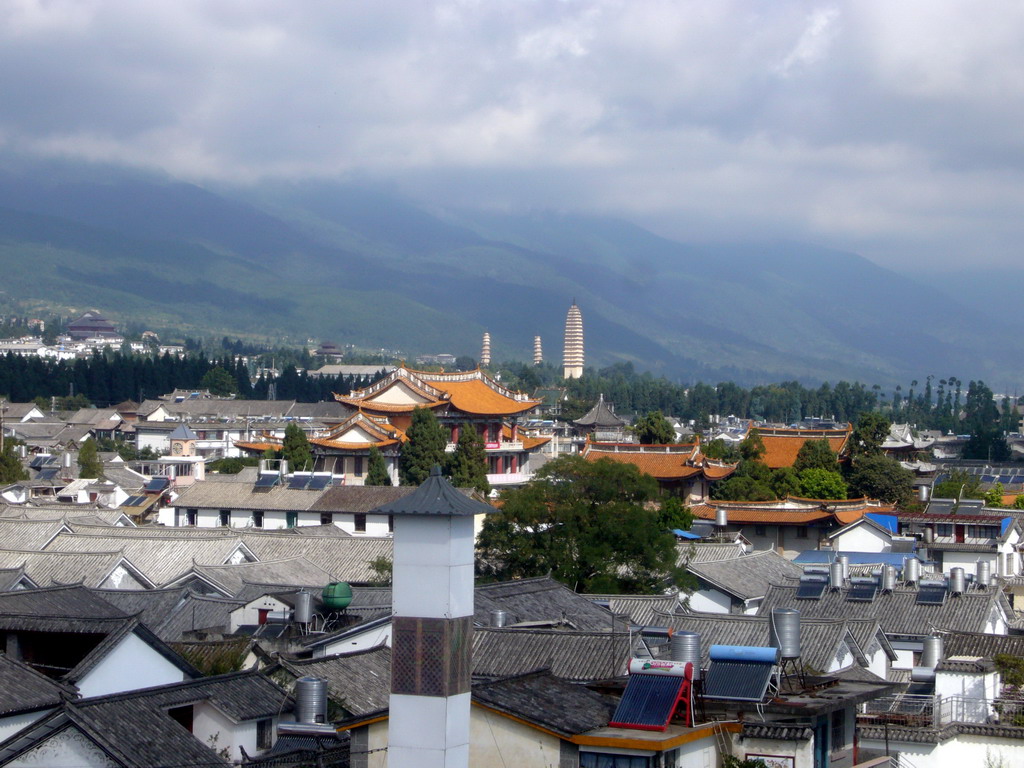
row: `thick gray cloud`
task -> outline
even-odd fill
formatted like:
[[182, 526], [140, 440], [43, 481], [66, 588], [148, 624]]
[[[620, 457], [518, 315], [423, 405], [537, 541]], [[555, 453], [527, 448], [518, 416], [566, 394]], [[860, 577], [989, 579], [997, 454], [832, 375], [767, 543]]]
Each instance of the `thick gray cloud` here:
[[899, 267], [928, 262], [1014, 263], [1024, 218], [1024, 6], [1005, 0], [985, 3], [861, 0], [842, 3], [619, 0], [584, 2], [544, 0], [379, 0], [375, 2], [228, 0], [8, 0], [0, 6], [0, 147], [9, 152], [110, 161], [152, 168], [201, 182], [352, 175], [396, 180], [409, 191], [445, 203], [619, 213], [681, 238], [789, 236], [852, 249]]

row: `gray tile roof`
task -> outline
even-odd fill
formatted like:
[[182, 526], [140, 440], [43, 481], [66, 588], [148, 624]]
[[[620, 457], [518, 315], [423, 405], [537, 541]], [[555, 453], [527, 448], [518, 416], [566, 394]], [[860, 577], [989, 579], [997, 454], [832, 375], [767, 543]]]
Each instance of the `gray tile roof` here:
[[392, 540], [388, 537], [316, 537], [256, 534], [243, 539], [260, 560], [282, 560], [298, 557], [304, 557], [330, 574], [332, 579], [365, 584], [375, 580], [378, 576], [370, 567], [370, 562], [379, 557], [392, 558]]
[[90, 524], [98, 525], [102, 520], [105, 527], [111, 527], [125, 516], [120, 509], [111, 509], [93, 504], [69, 504], [59, 503], [52, 499], [45, 503], [31, 503], [19, 505], [6, 505], [0, 506], [0, 519], [11, 518], [36, 521], [51, 520], [64, 520], [70, 524], [86, 518], [95, 518]]
[[137, 567], [119, 551], [93, 551], [89, 552], [52, 550], [38, 551], [0, 550], [0, 568], [14, 568], [23, 567], [26, 574], [32, 581], [41, 586], [80, 584], [98, 588], [120, 565], [139, 577], [144, 587], [152, 585], [146, 583], [147, 578], [143, 570]]
[[[860, 663], [867, 664], [865, 637], [868, 645], [879, 630], [878, 620], [868, 619], [851, 620], [806, 618], [802, 613], [800, 632], [802, 657], [804, 665], [824, 673], [831, 665], [832, 661], [844, 646], [849, 647]], [[675, 631], [682, 630], [697, 632], [701, 636], [702, 666], [709, 664], [708, 654], [712, 644], [745, 646], [768, 646], [768, 617], [724, 614], [694, 613], [669, 619], [664, 623]]]
[[736, 543], [682, 542], [676, 546], [679, 553], [678, 565], [683, 565], [719, 561], [734, 559], [743, 554], [743, 548]]
[[947, 631], [942, 633], [944, 650], [944, 656], [976, 656], [991, 658], [998, 654], [1007, 654], [1024, 658], [1024, 635], [997, 635], [974, 632]]
[[91, 590], [92, 594], [100, 598], [126, 613], [135, 615], [164, 642], [180, 641], [186, 633], [196, 630], [211, 630], [226, 633], [230, 623], [230, 613], [243, 605], [243, 601], [197, 594], [185, 587], [138, 591], [124, 590]]
[[62, 520], [38, 520], [15, 518], [0, 518], [0, 544], [4, 549], [17, 550], [32, 550], [39, 551], [62, 530], [70, 530]]
[[615, 615], [626, 617], [631, 624], [641, 626], [664, 626], [665, 614], [677, 613], [682, 609], [677, 594], [663, 595], [614, 595], [586, 594], [587, 598], [601, 605], [607, 605], [609, 610]]
[[256, 672], [245, 672], [206, 678], [186, 683], [64, 703], [60, 709], [0, 745], [0, 762], [6, 761], [45, 739], [64, 724], [71, 724], [79, 729], [118, 765], [128, 768], [148, 768], [165, 765], [231, 765], [210, 748], [202, 744], [168, 715], [167, 709], [200, 701], [208, 701], [217, 709], [236, 721], [250, 721], [276, 716], [288, 703], [287, 695], [266, 677]]
[[633, 645], [633, 638], [629, 633], [587, 632], [547, 630], [476, 628], [473, 634], [473, 673], [479, 676], [501, 678], [547, 668], [556, 676], [570, 681], [589, 682], [624, 675]]
[[331, 576], [328, 572], [303, 557], [296, 557], [283, 560], [275, 560], [215, 566], [196, 565], [192, 568], [191, 573], [216, 586], [227, 596], [236, 596], [246, 584], [271, 584], [277, 586], [310, 587], [322, 588], [331, 582]]
[[408, 496], [417, 489], [412, 486], [333, 486], [325, 490], [319, 497], [311, 508], [314, 511], [325, 511], [347, 513], [368, 513], [380, 507]]
[[801, 617], [836, 618], [878, 618], [884, 633], [914, 636], [928, 634], [936, 629], [982, 632], [994, 612], [1005, 610], [1005, 599], [998, 590], [968, 592], [958, 597], [947, 597], [943, 605], [917, 605], [917, 589], [899, 587], [891, 593], [879, 593], [872, 602], [847, 601], [845, 588], [835, 592], [826, 589], [820, 600], [795, 599], [797, 586], [773, 585], [759, 607], [759, 615], [768, 615], [773, 608], [780, 607], [794, 608], [800, 611]]
[[688, 568], [693, 575], [710, 585], [738, 598], [744, 600], [764, 597], [772, 583], [780, 583], [786, 578], [799, 578], [803, 569], [772, 550], [764, 550], [726, 560], [721, 560], [689, 563]]
[[0, 593], [0, 616], [24, 615], [42, 617], [79, 618], [109, 618], [122, 619], [130, 615], [97, 596], [96, 591], [79, 586], [62, 586]]
[[506, 610], [506, 626], [524, 622], [550, 622], [585, 631], [610, 631], [613, 627], [622, 632], [628, 628], [621, 620], [617, 620], [611, 612], [584, 595], [578, 594], [550, 577], [539, 577], [498, 583], [477, 585], [475, 591], [475, 623], [485, 626], [490, 625], [490, 612], [494, 610]]
[[536, 725], [564, 736], [572, 736], [606, 726], [615, 710], [616, 702], [581, 685], [570, 683], [546, 671], [529, 673], [501, 680], [475, 684], [472, 688], [472, 699], [475, 703]]
[[75, 690], [70, 686], [51, 679], [2, 652], [0, 656], [0, 716], [6, 716], [13, 713], [32, 711], [59, 705], [62, 696], [70, 697], [75, 695]]
[[183, 491], [174, 503], [175, 509], [197, 508], [247, 510], [264, 510], [306, 511], [313, 508], [323, 492], [291, 489], [286, 486], [278, 486], [265, 491], [256, 491], [255, 486], [236, 482], [224, 482], [213, 479], [194, 484]]
[[47, 547], [46, 552], [82, 552], [119, 550], [156, 585], [166, 584], [189, 571], [194, 564], [217, 565], [226, 563], [244, 545], [240, 539], [230, 538], [188, 539], [171, 534], [151, 535], [147, 536], [127, 535], [120, 531], [114, 534], [60, 534]]
[[345, 711], [348, 716], [359, 717], [388, 709], [391, 680], [391, 649], [385, 645], [348, 654], [339, 654], [308, 660], [280, 660], [280, 665], [289, 678], [287, 686], [290, 691], [294, 691], [294, 679], [308, 675], [325, 680], [328, 685], [328, 697]]

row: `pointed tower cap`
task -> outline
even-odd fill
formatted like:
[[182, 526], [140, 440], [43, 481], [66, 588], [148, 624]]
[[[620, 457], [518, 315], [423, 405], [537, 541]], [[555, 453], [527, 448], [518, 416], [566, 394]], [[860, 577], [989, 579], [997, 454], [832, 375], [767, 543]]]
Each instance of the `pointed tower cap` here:
[[442, 476], [440, 466], [435, 465], [432, 469], [429, 477], [412, 493], [398, 500], [371, 510], [371, 514], [434, 516], [470, 516], [492, 513], [496, 511], [491, 505], [472, 499], [454, 487], [447, 479]]

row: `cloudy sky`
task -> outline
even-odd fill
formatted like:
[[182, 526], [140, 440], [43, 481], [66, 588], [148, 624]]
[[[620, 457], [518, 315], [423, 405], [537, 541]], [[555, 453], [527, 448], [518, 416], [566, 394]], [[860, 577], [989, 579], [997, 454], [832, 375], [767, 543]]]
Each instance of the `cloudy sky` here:
[[1024, 227], [1024, 4], [1003, 1], [973, 2], [862, 0], [847, 3], [614, 0], [402, 0], [274, 0], [0, 0], [0, 151], [17, 154], [83, 158], [157, 169], [201, 184], [321, 176], [392, 180], [411, 194], [443, 203], [619, 214], [679, 239], [784, 236], [850, 249], [897, 268], [963, 263], [1017, 264]]

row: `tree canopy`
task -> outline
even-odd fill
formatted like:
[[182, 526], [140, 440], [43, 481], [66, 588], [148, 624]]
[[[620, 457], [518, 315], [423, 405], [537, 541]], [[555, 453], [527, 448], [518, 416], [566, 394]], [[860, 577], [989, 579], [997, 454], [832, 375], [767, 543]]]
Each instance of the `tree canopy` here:
[[0, 484], [6, 484], [23, 480], [28, 478], [28, 473], [24, 468], [17, 453], [17, 446], [20, 442], [10, 438], [4, 439], [4, 448], [0, 456]]
[[446, 473], [454, 486], [461, 488], [472, 488], [485, 495], [491, 491], [487, 476], [488, 462], [482, 437], [473, 425], [467, 424], [461, 428], [455, 451], [447, 456]]
[[79, 478], [96, 479], [102, 477], [102, 463], [99, 459], [97, 445], [93, 439], [89, 438], [82, 443], [79, 449], [78, 459], [79, 473]]
[[298, 424], [292, 422], [286, 426], [281, 453], [281, 458], [287, 460], [291, 471], [311, 470], [313, 466], [313, 460], [310, 445], [306, 434]]
[[[528, 485], [504, 492], [501, 511], [487, 517], [478, 540], [478, 553], [485, 572], [499, 579], [535, 577], [548, 574], [577, 591], [618, 593], [655, 591], [683, 576], [678, 566], [675, 538], [663, 524], [660, 511], [647, 505], [659, 493], [656, 481], [630, 465], [603, 459], [593, 463], [575, 454], [554, 459], [543, 466]], [[679, 523], [679, 509], [668, 509], [674, 523]]]
[[674, 443], [676, 439], [675, 431], [670, 423], [664, 416], [661, 411], [655, 410], [648, 413], [637, 421], [634, 427], [634, 433], [640, 444], [667, 444]]
[[932, 496], [936, 498], [953, 499], [981, 499], [985, 496], [980, 477], [961, 469], [953, 469], [945, 480], [935, 484], [932, 490]]
[[238, 385], [235, 377], [221, 366], [215, 366], [205, 373], [200, 381], [200, 386], [205, 389], [208, 389], [211, 394], [217, 396], [226, 396], [238, 393]]
[[364, 484], [370, 486], [391, 486], [392, 482], [387, 469], [386, 463], [383, 456], [380, 451], [376, 446], [372, 446], [369, 451], [368, 468]]
[[903, 468], [898, 461], [883, 454], [861, 456], [855, 459], [847, 478], [849, 485], [849, 494], [854, 497], [867, 497], [902, 506], [910, 502], [913, 494], [913, 473]]
[[419, 485], [426, 480], [435, 465], [444, 467], [445, 463], [445, 450], [447, 443], [447, 435], [432, 410], [416, 407], [412, 413], [410, 426], [406, 433], [408, 441], [402, 448], [399, 464], [400, 477], [402, 485]]
[[827, 439], [826, 438], [808, 440], [801, 446], [793, 465], [794, 470], [799, 473], [808, 469], [819, 469], [831, 472], [838, 472], [838, 460], [837, 453], [833, 451]]
[[805, 498], [827, 500], [845, 499], [847, 495], [847, 484], [839, 472], [831, 471], [817, 467], [811, 467], [799, 472], [800, 494]]
[[851, 454], [855, 456], [860, 455], [876, 455], [882, 453], [882, 445], [885, 439], [889, 435], [891, 428], [891, 422], [884, 416], [876, 411], [861, 412], [851, 438]]

